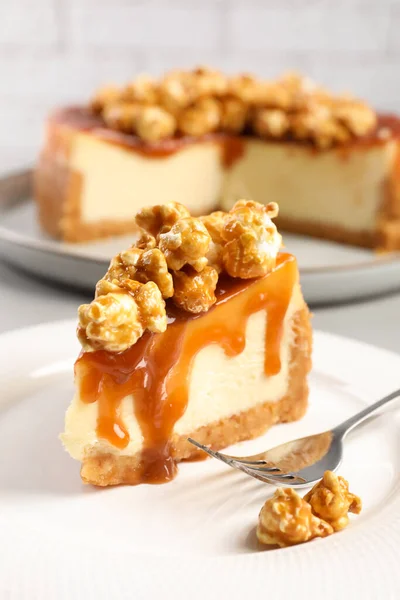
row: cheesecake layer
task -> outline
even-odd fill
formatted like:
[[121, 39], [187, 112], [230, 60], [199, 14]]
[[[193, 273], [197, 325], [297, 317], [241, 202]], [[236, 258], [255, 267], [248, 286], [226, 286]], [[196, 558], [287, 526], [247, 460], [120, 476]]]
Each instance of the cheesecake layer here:
[[[110, 485], [105, 473], [95, 480], [89, 476], [85, 464], [109, 465], [112, 456], [137, 464], [136, 481], [159, 482], [171, 479], [175, 473], [175, 463], [192, 455], [185, 440], [194, 431], [205, 432], [223, 422], [220, 445], [254, 436], [256, 430], [261, 432], [288, 413], [289, 407], [283, 400], [291, 393], [292, 365], [301, 355], [306, 365], [297, 384], [306, 390], [306, 376], [309, 368], [310, 332], [307, 313], [298, 283], [298, 274], [295, 260], [289, 255], [280, 255], [275, 270], [260, 280], [224, 280], [219, 286], [217, 304], [205, 314], [189, 319], [172, 312], [166, 332], [162, 334], [146, 334], [130, 349], [117, 355], [103, 351], [84, 353], [78, 360], [76, 366], [77, 393], [67, 413], [63, 441], [70, 454], [83, 463], [83, 479], [99, 485]], [[236, 418], [249, 423], [248, 427], [229, 433]], [[300, 400], [300, 408], [291, 406], [291, 415], [302, 414], [305, 402]], [[258, 421], [253, 415], [265, 414], [265, 420]], [[300, 333], [298, 321], [301, 313], [303, 326]]]
[[[186, 137], [148, 145], [133, 136], [103, 129], [99, 120], [79, 108], [58, 112], [49, 122], [46, 145], [42, 153], [35, 177], [35, 193], [39, 207], [39, 218], [44, 229], [51, 234], [69, 241], [77, 241], [136, 231], [132, 216], [140, 207], [173, 201], [183, 202], [194, 215], [207, 213], [218, 208], [229, 209], [241, 196], [265, 203], [276, 201], [280, 207], [278, 226], [288, 230], [370, 247], [400, 247], [400, 167], [399, 120], [382, 115], [376, 134], [343, 146], [322, 151], [306, 144], [285, 140], [279, 142], [222, 134], [211, 134], [197, 138]], [[386, 139], [377, 133], [385, 130], [393, 132]]]
[[356, 233], [372, 243], [377, 227], [377, 217], [385, 199], [385, 187], [390, 179], [396, 157], [398, 143], [392, 139], [385, 144], [368, 146], [364, 145], [355, 146], [351, 149], [337, 149], [321, 152], [296, 144], [275, 144], [257, 140], [247, 142], [246, 150], [241, 160], [236, 162], [227, 172], [222, 193], [222, 210], [229, 210], [237, 199], [242, 197], [251, 198], [259, 202], [267, 202], [274, 198], [280, 208], [278, 227], [297, 231], [297, 223], [302, 231], [314, 233], [313, 225], [329, 224], [331, 236], [335, 236], [335, 228], [344, 228], [350, 237]]

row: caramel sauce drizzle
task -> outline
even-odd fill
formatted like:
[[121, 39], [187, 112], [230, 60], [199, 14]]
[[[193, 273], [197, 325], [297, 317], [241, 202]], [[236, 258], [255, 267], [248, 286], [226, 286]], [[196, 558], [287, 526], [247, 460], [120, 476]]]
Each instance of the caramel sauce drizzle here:
[[190, 376], [194, 359], [199, 351], [211, 344], [217, 343], [229, 357], [238, 356], [245, 348], [247, 320], [251, 315], [261, 310], [267, 310], [267, 322], [265, 352], [265, 375], [270, 376], [280, 373], [280, 351], [284, 319], [292, 294], [293, 287], [297, 279], [297, 268], [295, 258], [288, 254], [279, 254], [275, 270], [259, 280], [234, 280], [230, 278], [221, 278], [217, 292], [217, 304], [202, 316], [189, 316], [173, 308], [169, 311], [170, 322], [164, 334], [145, 333], [134, 346], [119, 354], [102, 351], [83, 353], [76, 362], [76, 374], [80, 376], [80, 395], [84, 403], [98, 402], [97, 436], [122, 450], [129, 444], [129, 434], [120, 416], [120, 403], [126, 396], [133, 395], [133, 410], [142, 432], [143, 437], [140, 482], [161, 483], [171, 480], [177, 471], [173, 455], [173, 445], [171, 440], [175, 424], [184, 413], [188, 403]]
[[[83, 131], [91, 132], [96, 136], [109, 142], [150, 158], [166, 158], [188, 146], [198, 143], [210, 141], [220, 145], [221, 149], [221, 162], [227, 170], [246, 152], [246, 134], [236, 135], [220, 132], [215, 132], [198, 137], [184, 136], [178, 136], [151, 143], [145, 142], [135, 135], [121, 132], [107, 128], [104, 122], [100, 116], [92, 114], [89, 109], [81, 106], [71, 106], [57, 111], [51, 118], [52, 122]], [[388, 129], [392, 138], [400, 139], [400, 117], [391, 114], [377, 113], [377, 125], [367, 135], [356, 138], [336, 148], [340, 151], [348, 152], [357, 147], [368, 147], [385, 144], [386, 140], [379, 137], [379, 130], [383, 128]], [[288, 138], [268, 139], [270, 143], [287, 143], [305, 146], [317, 154], [322, 152], [308, 141], [294, 140], [289, 136]]]

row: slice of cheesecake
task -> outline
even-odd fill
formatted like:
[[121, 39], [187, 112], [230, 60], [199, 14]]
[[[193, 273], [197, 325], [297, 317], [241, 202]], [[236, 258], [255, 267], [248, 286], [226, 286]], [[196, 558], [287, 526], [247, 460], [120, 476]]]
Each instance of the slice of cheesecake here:
[[241, 196], [262, 202], [276, 201], [280, 207], [279, 228], [362, 246], [395, 249], [400, 247], [400, 120], [394, 116], [377, 114], [364, 103], [346, 96], [335, 96], [299, 76], [289, 75], [273, 82], [260, 80], [250, 76], [226, 77], [216, 71], [198, 69], [168, 73], [159, 82], [141, 77], [122, 89], [102, 88], [88, 106], [61, 109], [49, 117], [45, 142], [35, 174], [35, 195], [38, 205], [40, 222], [45, 231], [66, 241], [83, 241], [137, 230], [133, 216], [140, 208], [173, 200], [186, 204], [194, 215], [205, 214], [220, 207], [228, 211]]
[[216, 449], [258, 436], [274, 424], [299, 419], [306, 411], [308, 394], [307, 377], [311, 364], [311, 333], [309, 313], [301, 294], [295, 257], [279, 252], [281, 238], [271, 220], [278, 210], [275, 204], [265, 206], [240, 200], [228, 213], [219, 212], [202, 218], [192, 218], [183, 206], [173, 203], [140, 211], [136, 218], [137, 225], [146, 230], [136, 245], [114, 258], [106, 275], [97, 285], [95, 300], [80, 307], [78, 333], [83, 349], [75, 365], [76, 394], [68, 410], [62, 440], [70, 455], [82, 463], [81, 476], [84, 481], [101, 486], [120, 484], [159, 483], [173, 479], [178, 461], [196, 458], [199, 452], [186, 440], [191, 437]]

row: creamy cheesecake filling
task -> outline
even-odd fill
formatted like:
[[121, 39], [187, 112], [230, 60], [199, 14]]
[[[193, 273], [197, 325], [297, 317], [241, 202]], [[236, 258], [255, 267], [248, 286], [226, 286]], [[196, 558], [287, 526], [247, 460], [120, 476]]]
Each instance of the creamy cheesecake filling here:
[[321, 223], [327, 223], [331, 226], [345, 227], [348, 231], [375, 231], [378, 217], [385, 197], [385, 186], [390, 177], [398, 143], [392, 140], [385, 144], [372, 146], [361, 145], [353, 147], [351, 152], [345, 149], [336, 148], [322, 152], [296, 144], [280, 144], [257, 140], [248, 140], [246, 144], [246, 150], [241, 159], [235, 162], [226, 173], [221, 197], [223, 210], [229, 210], [239, 198], [246, 197], [258, 202], [268, 202], [273, 198], [280, 207], [280, 219]]
[[214, 210], [216, 201], [222, 187], [224, 172], [221, 157], [221, 145], [212, 141], [205, 141], [184, 146], [179, 152], [160, 158], [144, 155], [85, 133], [78, 133], [73, 143], [70, 159], [71, 169], [81, 174], [82, 182], [80, 205], [81, 219], [87, 223], [109, 219], [131, 219], [138, 207], [146, 207], [172, 200], [184, 204], [193, 215], [206, 214]]
[[237, 283], [228, 292], [221, 290], [217, 305], [202, 317], [170, 323], [165, 334], [144, 337], [131, 349], [113, 357], [108, 353], [86, 353], [78, 360], [76, 369], [78, 392], [67, 414], [63, 441], [72, 456], [82, 461], [88, 453], [113, 453], [133, 455], [141, 451], [143, 459], [142, 479], [148, 481], [170, 480], [174, 475], [176, 467], [170, 453], [169, 443], [173, 433], [184, 434], [267, 401], [278, 401], [287, 391], [290, 348], [293, 340], [292, 318], [302, 303], [295, 261], [290, 255], [281, 255], [275, 270], [262, 279]]
[[271, 199], [280, 205], [280, 220], [290, 219], [295, 222], [328, 223], [332, 227], [344, 227], [349, 231], [375, 231], [379, 214], [383, 205], [397, 150], [395, 139], [384, 144], [355, 146], [351, 152], [338, 148], [319, 153], [309, 147], [288, 142], [281, 144], [249, 138], [242, 139], [242, 149], [228, 167], [222, 163], [222, 145], [215, 141], [203, 141], [183, 146], [174, 153], [161, 157], [144, 155], [133, 149], [118, 145], [85, 133], [77, 133], [71, 149], [70, 164], [72, 170], [80, 174], [82, 185], [80, 189], [80, 212], [82, 221], [88, 224], [109, 220], [131, 219], [138, 206], [144, 207], [173, 200], [185, 204], [193, 214], [208, 214], [220, 204], [223, 210], [229, 210], [237, 200], [243, 197], [267, 204]]

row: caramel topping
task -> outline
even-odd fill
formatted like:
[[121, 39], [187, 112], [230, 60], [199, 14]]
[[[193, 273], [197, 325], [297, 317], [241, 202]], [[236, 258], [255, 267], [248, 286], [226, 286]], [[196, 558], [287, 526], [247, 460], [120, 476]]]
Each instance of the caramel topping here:
[[215, 131], [240, 134], [247, 131], [266, 139], [284, 139], [288, 136], [297, 140], [310, 142], [322, 150], [368, 134], [376, 125], [376, 114], [367, 104], [348, 95], [335, 95], [306, 78], [296, 73], [287, 73], [274, 81], [263, 80], [248, 74], [229, 77], [220, 72], [203, 67], [190, 71], [174, 71], [158, 81], [142, 76], [119, 90], [113, 86], [108, 86], [97, 91], [90, 104], [92, 111], [102, 116], [109, 127], [133, 133], [144, 141], [153, 142], [187, 135], [196, 137], [206, 135]]
[[290, 255], [282, 254], [278, 256], [276, 268], [263, 278], [256, 280], [236, 280], [226, 277], [220, 279], [216, 293], [217, 301], [213, 308], [200, 317], [184, 313], [173, 306], [169, 307], [169, 325], [163, 334], [147, 332], [129, 349], [118, 354], [101, 351], [83, 353], [77, 360], [76, 367], [82, 400], [87, 403], [98, 401], [97, 435], [121, 450], [129, 444], [129, 434], [120, 416], [120, 403], [125, 396], [133, 395], [133, 409], [143, 434], [143, 445], [140, 481], [150, 483], [162, 483], [171, 480], [176, 472], [171, 439], [175, 424], [184, 413], [189, 399], [189, 385], [192, 366], [197, 353], [210, 344], [217, 343], [229, 357], [237, 356], [245, 348], [247, 320], [251, 315], [261, 310], [267, 311], [267, 322], [265, 352], [265, 375], [270, 376], [280, 373], [280, 351], [284, 320], [297, 276], [296, 260]]

